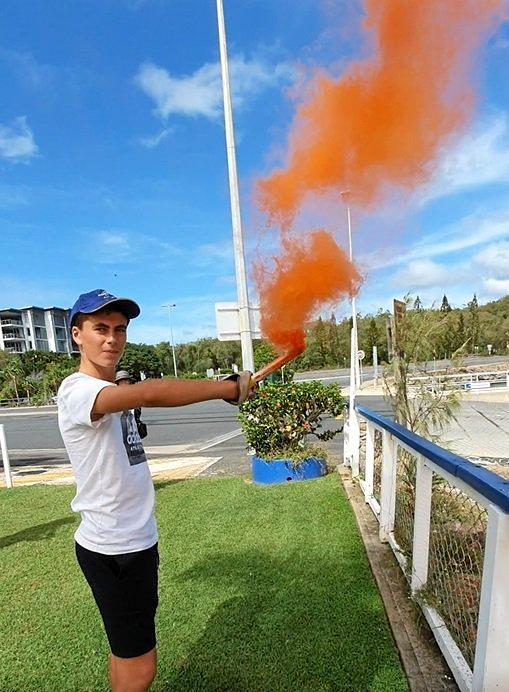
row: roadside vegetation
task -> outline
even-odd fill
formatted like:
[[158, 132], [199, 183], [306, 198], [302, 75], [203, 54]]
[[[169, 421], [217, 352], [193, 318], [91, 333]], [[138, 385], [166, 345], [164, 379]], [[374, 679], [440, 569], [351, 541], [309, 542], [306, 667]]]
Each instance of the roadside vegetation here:
[[[452, 307], [444, 294], [440, 305], [425, 310], [418, 296], [408, 304], [408, 312], [425, 317], [429, 334], [427, 340], [419, 347], [419, 356], [424, 360], [449, 358], [461, 348], [463, 355], [509, 354], [509, 296], [485, 305], [479, 305], [476, 296], [463, 308]], [[76, 357], [36, 351], [20, 354], [12, 354], [0, 351], [0, 401], [23, 399], [35, 404], [49, 402], [55, 395], [61, 380], [77, 367]], [[307, 329], [306, 350], [290, 367], [285, 368], [285, 377], [291, 378], [294, 370], [304, 371], [313, 369], [347, 367], [349, 363], [351, 318], [338, 321], [332, 313], [329, 319], [320, 318]], [[214, 338], [203, 338], [193, 342], [175, 345], [178, 377], [196, 378], [205, 376], [208, 369], [218, 374], [231, 372], [233, 364], [241, 365], [240, 342], [222, 342]], [[139, 378], [142, 372], [148, 377], [172, 377], [174, 371], [171, 345], [166, 341], [155, 345], [128, 343], [118, 368], [127, 370]], [[374, 315], [358, 316], [359, 347], [366, 352], [364, 364], [371, 364], [373, 347], [377, 347], [379, 363], [388, 363], [387, 330], [388, 312], [380, 310]], [[255, 367], [259, 368], [274, 358], [276, 354], [268, 342], [258, 341], [255, 345]]]

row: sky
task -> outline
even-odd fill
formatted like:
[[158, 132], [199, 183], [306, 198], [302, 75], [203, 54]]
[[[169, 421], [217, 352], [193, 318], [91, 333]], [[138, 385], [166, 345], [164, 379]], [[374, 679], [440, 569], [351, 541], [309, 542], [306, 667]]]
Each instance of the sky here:
[[[171, 302], [174, 339], [179, 343], [216, 335], [214, 303], [236, 301], [236, 294], [215, 1], [206, 0], [2, 0], [0, 34], [0, 307], [71, 306], [79, 293], [98, 288], [139, 301], [143, 314], [129, 326], [129, 341], [155, 343], [169, 339], [168, 309], [162, 306]], [[441, 301], [444, 292], [454, 307], [463, 306], [476, 294], [481, 303], [509, 294], [509, 26], [503, 25], [488, 39], [476, 64], [477, 103], [472, 121], [442, 148], [431, 179], [414, 192], [400, 195], [369, 214], [352, 209], [354, 256], [365, 278], [356, 303], [361, 314], [376, 312], [407, 293], [418, 295], [426, 306]], [[354, 0], [224, 0], [234, 111], [242, 216], [249, 273], [260, 251], [262, 221], [253, 206], [253, 184], [280, 164], [303, 76], [320, 66], [339, 74], [364, 51], [358, 28], [363, 6]], [[347, 215], [340, 200], [323, 208], [307, 210], [306, 221], [315, 228], [325, 224], [344, 241]], [[348, 315], [348, 303], [324, 307], [324, 314]], [[253, 284], [249, 286], [252, 303], [258, 302]]]

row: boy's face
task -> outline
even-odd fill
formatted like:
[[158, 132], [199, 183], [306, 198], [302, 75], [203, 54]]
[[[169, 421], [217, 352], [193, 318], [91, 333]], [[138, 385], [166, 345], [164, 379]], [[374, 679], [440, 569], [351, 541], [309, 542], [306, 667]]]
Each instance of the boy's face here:
[[78, 344], [82, 358], [101, 368], [114, 368], [121, 358], [125, 345], [127, 336], [126, 332], [128, 321], [124, 315], [118, 312], [99, 312], [80, 317], [79, 326], [75, 325], [72, 329], [73, 340]]

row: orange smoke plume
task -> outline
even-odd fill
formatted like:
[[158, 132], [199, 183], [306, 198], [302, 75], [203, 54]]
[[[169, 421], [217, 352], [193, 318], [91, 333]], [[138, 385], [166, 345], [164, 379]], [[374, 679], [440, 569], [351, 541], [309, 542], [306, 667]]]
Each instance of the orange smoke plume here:
[[258, 183], [257, 195], [260, 208], [268, 215], [270, 221], [285, 226], [290, 225], [307, 193], [319, 194], [335, 189], [351, 188], [355, 202], [366, 205], [376, 200], [387, 185], [411, 189], [426, 181], [444, 138], [465, 125], [473, 111], [474, 91], [469, 77], [475, 53], [490, 30], [507, 15], [507, 0], [365, 0], [364, 32], [372, 38], [373, 52], [370, 59], [353, 63], [341, 79], [335, 80], [323, 73], [315, 76], [302, 103], [298, 106], [289, 135], [286, 167]]
[[258, 206], [281, 231], [283, 258], [276, 261], [276, 271], [271, 275], [260, 265], [255, 272], [261, 298], [261, 330], [280, 351], [298, 353], [304, 349], [304, 323], [324, 305], [356, 292], [360, 284], [360, 275], [333, 239], [324, 230], [313, 233], [308, 242], [292, 242], [289, 230], [307, 194], [315, 195], [350, 189], [353, 203], [370, 206], [392, 187], [409, 190], [427, 181], [445, 139], [467, 123], [473, 112], [475, 94], [470, 77], [474, 58], [484, 38], [508, 13], [507, 0], [364, 0], [365, 17], [363, 30], [372, 43], [371, 58], [354, 62], [339, 80], [322, 72], [315, 75], [296, 111], [289, 135], [285, 168], [258, 182], [255, 193]]
[[329, 303], [348, 294], [353, 295], [358, 289], [361, 278], [355, 267], [348, 259], [343, 251], [326, 231], [320, 230], [311, 233], [306, 240], [292, 240], [288, 237], [283, 238], [283, 252], [281, 257], [277, 258], [275, 271], [271, 274], [264, 265], [255, 266], [255, 276], [260, 290], [261, 331], [280, 352], [293, 353], [294, 357], [304, 350], [304, 322], [325, 303]]

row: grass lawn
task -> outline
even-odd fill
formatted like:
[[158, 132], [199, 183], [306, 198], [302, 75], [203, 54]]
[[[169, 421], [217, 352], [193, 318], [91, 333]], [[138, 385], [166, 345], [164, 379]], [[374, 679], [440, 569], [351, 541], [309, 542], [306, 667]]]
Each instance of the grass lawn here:
[[[157, 513], [160, 535], [160, 604], [157, 618], [159, 669], [153, 691], [271, 691], [402, 691], [408, 689], [350, 507], [334, 474], [318, 481], [262, 489], [240, 479], [198, 480], [157, 485]], [[47, 692], [106, 690], [105, 664], [108, 648], [98, 613], [74, 558], [73, 533], [78, 523], [69, 508], [74, 488], [36, 486], [0, 491], [0, 691]]]

